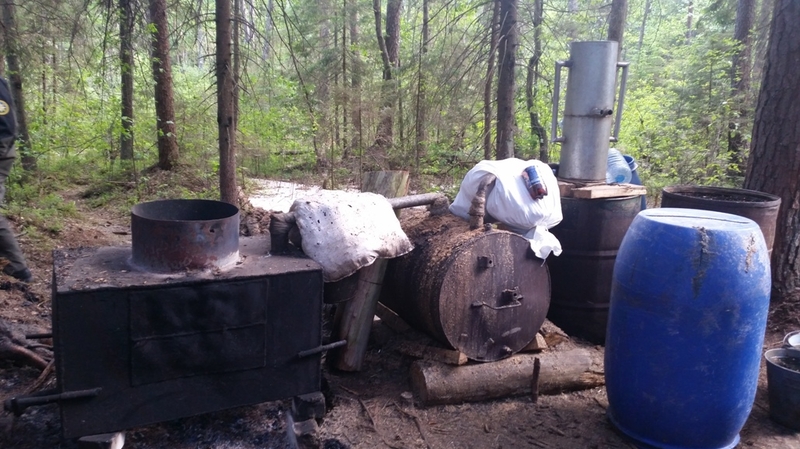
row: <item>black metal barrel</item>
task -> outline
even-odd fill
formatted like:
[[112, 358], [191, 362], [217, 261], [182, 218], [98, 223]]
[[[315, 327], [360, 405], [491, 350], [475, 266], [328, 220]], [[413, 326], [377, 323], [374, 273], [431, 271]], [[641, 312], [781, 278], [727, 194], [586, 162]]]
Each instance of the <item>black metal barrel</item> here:
[[135, 205], [131, 211], [132, 262], [137, 267], [154, 272], [171, 272], [196, 269], [226, 269], [234, 265], [238, 259], [239, 241], [239, 211], [237, 207], [225, 202], [195, 199], [177, 199], [147, 202]]
[[662, 190], [661, 207], [699, 209], [728, 213], [749, 218], [758, 224], [764, 236], [768, 251], [771, 256], [775, 235], [777, 217], [781, 202], [781, 198], [775, 195], [753, 190], [746, 189], [684, 185], [666, 186]]
[[641, 209], [640, 196], [596, 199], [561, 198], [563, 221], [550, 230], [561, 242], [563, 253], [557, 257], [548, 257], [552, 287], [552, 295], [550, 307], [547, 317], [569, 334], [581, 337], [595, 343], [603, 343], [605, 338], [613, 270], [620, 244], [632, 221]]

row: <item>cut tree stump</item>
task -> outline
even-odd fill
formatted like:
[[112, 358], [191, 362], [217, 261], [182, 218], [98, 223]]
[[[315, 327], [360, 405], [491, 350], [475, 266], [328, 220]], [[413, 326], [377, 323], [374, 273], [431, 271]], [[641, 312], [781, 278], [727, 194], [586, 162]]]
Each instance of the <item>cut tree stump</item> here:
[[531, 394], [535, 359], [540, 359], [540, 369], [538, 375], [538, 395], [546, 395], [592, 388], [604, 385], [604, 376], [602, 371], [603, 351], [599, 349], [588, 349], [580, 348], [562, 352], [551, 352], [536, 354], [517, 354], [499, 361], [456, 366], [424, 360], [413, 362], [411, 369], [411, 385], [416, 397], [425, 405], [453, 404], [480, 401], [505, 397]]

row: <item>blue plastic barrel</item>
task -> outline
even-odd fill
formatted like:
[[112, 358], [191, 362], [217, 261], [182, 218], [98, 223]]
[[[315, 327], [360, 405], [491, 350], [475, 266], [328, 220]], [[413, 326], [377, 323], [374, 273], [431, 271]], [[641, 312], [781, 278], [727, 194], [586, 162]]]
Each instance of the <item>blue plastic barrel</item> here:
[[739, 442], [739, 433], [752, 408], [757, 386], [761, 353], [766, 324], [771, 284], [768, 252], [759, 226], [750, 219], [726, 213], [682, 208], [658, 208], [640, 212], [630, 226], [620, 246], [613, 271], [605, 354], [605, 374], [609, 406], [607, 410], [608, 418], [620, 430], [639, 444], [660, 448], [733, 448]]
[[[632, 172], [631, 183], [637, 185], [643, 185], [643, 184], [638, 174], [638, 165], [633, 157], [628, 155], [623, 155], [624, 159], [627, 163]], [[641, 200], [641, 210], [645, 210], [647, 207], [646, 195], [642, 195]]]

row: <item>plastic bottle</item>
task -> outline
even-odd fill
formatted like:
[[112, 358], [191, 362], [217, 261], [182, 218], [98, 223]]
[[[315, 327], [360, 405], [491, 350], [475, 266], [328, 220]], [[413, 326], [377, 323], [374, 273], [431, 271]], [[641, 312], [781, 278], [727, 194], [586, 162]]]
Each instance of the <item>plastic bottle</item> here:
[[[637, 172], [638, 165], [633, 157], [628, 155], [623, 155], [624, 159], [628, 164], [632, 172], [631, 183], [637, 185], [643, 185], [643, 184]], [[647, 204], [646, 195], [642, 195], [641, 202], [641, 210], [645, 210], [647, 208]]]
[[542, 198], [547, 195], [547, 190], [545, 185], [539, 176], [535, 166], [530, 166], [525, 168], [522, 175], [529, 193], [532, 199], [537, 200]]
[[631, 169], [621, 153], [616, 148], [610, 148], [608, 152], [606, 179], [606, 183], [629, 183], [632, 177], [632, 173]]

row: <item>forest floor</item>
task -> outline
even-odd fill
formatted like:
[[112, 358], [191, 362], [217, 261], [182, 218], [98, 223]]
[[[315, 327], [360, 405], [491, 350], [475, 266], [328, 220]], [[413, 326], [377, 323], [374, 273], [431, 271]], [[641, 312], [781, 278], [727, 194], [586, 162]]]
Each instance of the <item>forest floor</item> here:
[[[607, 398], [604, 387], [556, 395], [540, 396], [536, 402], [528, 395], [474, 403], [424, 407], [410, 396], [409, 369], [412, 359], [395, 350], [404, 337], [377, 321], [372, 334], [363, 370], [355, 373], [337, 372], [325, 367], [323, 373], [329, 387], [326, 393], [329, 408], [319, 427], [320, 447], [363, 449], [398, 448], [460, 449], [517, 448], [632, 448], [636, 447], [615, 431], [606, 418]], [[32, 240], [25, 235], [19, 237], [34, 274], [34, 281], [27, 286], [3, 276], [0, 280], [0, 318], [26, 333], [49, 331], [51, 317], [52, 249], [130, 245], [129, 217], [88, 208], [77, 191], [63, 196], [66, 201], [76, 201], [80, 216], [68, 219], [63, 229], [46, 242]], [[286, 424], [291, 402], [284, 400], [200, 415], [126, 430], [125, 448], [146, 449], [218, 449], [283, 448], [292, 446]], [[62, 440], [58, 405], [32, 407], [20, 417], [0, 411], [0, 449], [76, 448], [76, 440]], [[763, 361], [755, 403], [741, 434], [740, 448], [783, 449], [800, 448], [800, 434], [774, 423], [769, 417], [765, 366]], [[39, 380], [41, 370], [0, 356], [0, 400], [55, 386], [54, 375]], [[800, 328], [800, 307], [786, 303], [771, 310], [763, 349], [778, 347], [786, 333]], [[578, 339], [564, 344], [583, 345]]]

